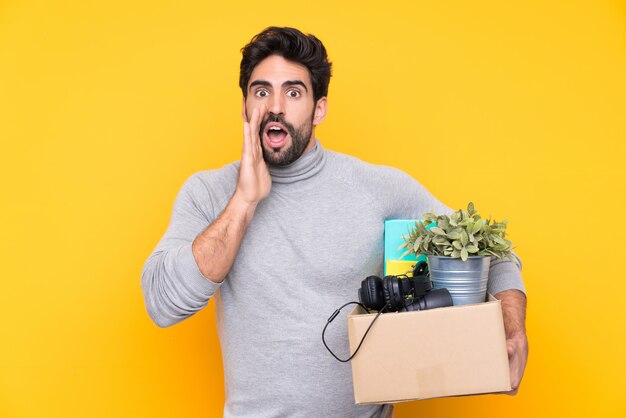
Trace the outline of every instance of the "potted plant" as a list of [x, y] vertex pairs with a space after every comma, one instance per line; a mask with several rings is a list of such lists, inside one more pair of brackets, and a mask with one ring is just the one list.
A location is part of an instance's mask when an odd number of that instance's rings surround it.
[[407, 248], [403, 255], [411, 253], [418, 255], [423, 254], [427, 256], [430, 273], [434, 288], [446, 288], [450, 291], [455, 305], [485, 302], [490, 261], [493, 256], [499, 259], [508, 258], [518, 265], [518, 261], [512, 254], [512, 242], [506, 239], [507, 220], [499, 222], [484, 219], [475, 211], [473, 203], [469, 202], [467, 211], [461, 209], [449, 215], [437, 215], [432, 212], [423, 214], [424, 221], [417, 221], [403, 238], [405, 242], [399, 248]]

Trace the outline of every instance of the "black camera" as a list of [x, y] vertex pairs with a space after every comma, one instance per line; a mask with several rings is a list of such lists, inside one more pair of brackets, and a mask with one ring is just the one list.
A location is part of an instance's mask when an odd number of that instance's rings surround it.
[[428, 264], [422, 261], [416, 264], [411, 278], [405, 275], [395, 276], [386, 276], [382, 279], [377, 276], [369, 276], [361, 282], [361, 287], [358, 292], [359, 300], [366, 307], [377, 311], [398, 312], [417, 311], [450, 306], [454, 305], [448, 289], [440, 289], [432, 290], [432, 285], [429, 277]]

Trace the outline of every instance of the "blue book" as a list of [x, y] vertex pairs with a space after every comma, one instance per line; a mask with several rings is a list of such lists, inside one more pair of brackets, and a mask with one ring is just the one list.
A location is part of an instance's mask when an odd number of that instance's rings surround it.
[[[413, 265], [420, 261], [426, 261], [426, 256], [421, 255], [418, 258], [415, 254], [411, 253], [401, 257], [406, 250], [406, 248], [397, 248], [404, 243], [403, 235], [408, 235], [410, 231], [418, 220], [386, 220], [384, 227], [384, 274], [387, 275], [388, 265], [388, 261], [393, 261], [400, 260], [409, 262]], [[392, 274], [398, 274], [395, 270]]]

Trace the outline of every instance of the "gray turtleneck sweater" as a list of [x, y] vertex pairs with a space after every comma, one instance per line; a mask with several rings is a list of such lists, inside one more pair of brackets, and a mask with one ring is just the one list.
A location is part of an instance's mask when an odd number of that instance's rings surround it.
[[[383, 229], [385, 219], [419, 219], [424, 212], [451, 213], [451, 209], [442, 204], [414, 179], [397, 169], [369, 164], [349, 156], [325, 150], [318, 141], [315, 147], [290, 166], [270, 169], [273, 182], [270, 195], [258, 205], [231, 270], [222, 283], [217, 284], [202, 276], [192, 254], [191, 243], [224, 209], [235, 190], [239, 163], [233, 163], [220, 169], [198, 172], [185, 182], [177, 197], [168, 229], [146, 262], [142, 274], [142, 286], [148, 313], [157, 325], [164, 327], [178, 323], [205, 307], [210, 298], [214, 297], [224, 367], [226, 400], [224, 407], [224, 417], [380, 417], [382, 405], [355, 405], [350, 364], [338, 363], [325, 349], [321, 340], [321, 332], [330, 314], [345, 302], [355, 300], [361, 280], [370, 275], [383, 275]], [[519, 270], [512, 262], [495, 260], [490, 269], [488, 291], [493, 294], [508, 289], [525, 290]], [[340, 357], [348, 358], [347, 320], [339, 318], [326, 331], [327, 342]]]

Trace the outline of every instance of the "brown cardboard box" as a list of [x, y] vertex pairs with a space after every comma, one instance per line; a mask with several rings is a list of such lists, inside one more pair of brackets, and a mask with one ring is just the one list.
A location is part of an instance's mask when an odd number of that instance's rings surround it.
[[[381, 314], [366, 337], [359, 351], [351, 361], [352, 367], [355, 400], [357, 404], [376, 403], [387, 403], [430, 398], [498, 392], [511, 390], [501, 302], [490, 295], [488, 301], [478, 304], [441, 308], [424, 311]], [[368, 314], [358, 305], [348, 316], [350, 349], [353, 353], [376, 314]]]

